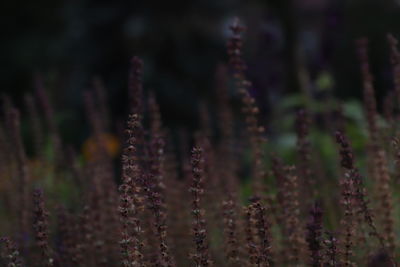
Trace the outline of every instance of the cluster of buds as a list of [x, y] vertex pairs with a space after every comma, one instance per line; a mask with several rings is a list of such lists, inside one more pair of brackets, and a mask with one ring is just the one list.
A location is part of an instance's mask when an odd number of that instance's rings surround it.
[[138, 177], [141, 175], [140, 171], [140, 167], [137, 161], [136, 151], [137, 149], [137, 137], [134, 135], [142, 128], [137, 113], [129, 116], [126, 133], [127, 134], [126, 145], [123, 152], [122, 159], [122, 183], [119, 188], [120, 194], [120, 203], [119, 210], [122, 226], [122, 239], [120, 242], [121, 250], [122, 248], [124, 266], [133, 266], [140, 265], [142, 260], [141, 247], [139, 236], [141, 232], [140, 222], [138, 216], [139, 209], [142, 207], [141, 188]]
[[306, 240], [308, 243], [309, 250], [311, 253], [310, 257], [312, 266], [322, 266], [322, 210], [317, 202], [315, 203], [310, 212], [311, 217], [310, 221], [307, 225], [307, 235]]
[[[351, 148], [350, 144], [345, 136], [341, 132], [336, 132], [336, 138], [337, 142], [341, 147], [340, 151], [341, 159], [341, 163], [342, 167], [346, 169], [345, 178], [347, 178], [343, 182], [345, 190], [341, 193], [349, 199], [344, 200], [346, 205], [352, 206], [354, 202], [358, 207], [357, 213], [362, 214], [366, 223], [369, 227], [371, 231], [371, 235], [376, 237], [379, 242], [382, 249], [386, 251], [386, 245], [383, 237], [378, 231], [374, 221], [374, 217], [372, 212], [369, 206], [369, 202], [366, 198], [366, 190], [363, 184], [363, 179], [358, 170], [354, 165], [354, 159], [353, 152]], [[347, 235], [351, 233], [349, 228]], [[346, 213], [347, 209], [345, 209], [345, 217]], [[347, 208], [350, 209], [351, 207]]]
[[338, 241], [336, 237], [330, 232], [327, 231], [326, 234], [326, 238], [323, 242], [325, 246], [326, 250], [326, 255], [325, 253], [326, 258], [325, 265], [328, 266], [334, 267], [338, 266], [338, 254], [339, 256], [338, 249]]
[[271, 246], [270, 233], [269, 231], [270, 225], [267, 220], [265, 207], [263, 206], [259, 197], [252, 197], [250, 200], [250, 205], [245, 208], [246, 224], [246, 236], [250, 263], [259, 266], [267, 267], [268, 266], [272, 266], [273, 264], [271, 252]]
[[3, 258], [6, 260], [7, 266], [14, 267], [20, 267], [24, 265], [22, 265], [22, 261], [20, 258], [20, 254], [14, 243], [8, 237], [4, 237], [0, 239], [0, 243], [3, 243], [4, 245], [3, 254], [4, 254]]
[[55, 266], [55, 260], [51, 256], [50, 248], [48, 242], [48, 217], [49, 215], [44, 206], [43, 191], [39, 189], [36, 189], [33, 194], [34, 200], [34, 228], [36, 237], [37, 245], [41, 252], [43, 266]]
[[192, 168], [192, 176], [193, 174], [192, 184], [190, 190], [192, 197], [192, 209], [193, 223], [192, 227], [193, 231], [194, 241], [196, 248], [196, 252], [191, 255], [196, 264], [196, 266], [211, 266], [212, 262], [210, 258], [208, 246], [206, 224], [205, 217], [205, 213], [201, 206], [201, 198], [204, 193], [203, 174], [204, 176], [204, 160], [203, 149], [201, 148], [194, 147], [192, 151], [192, 156], [191, 160]]
[[354, 169], [354, 155], [352, 150], [350, 144], [347, 139], [341, 132], [337, 131], [335, 134], [337, 143], [340, 145], [341, 166], [344, 168], [349, 170]]
[[245, 121], [251, 150], [254, 157], [252, 169], [254, 178], [254, 192], [256, 195], [260, 195], [262, 191], [263, 180], [265, 173], [262, 167], [262, 162], [263, 154], [262, 147], [266, 140], [263, 135], [265, 131], [264, 127], [260, 126], [258, 121], [259, 109], [256, 104], [255, 99], [250, 95], [249, 90], [251, 83], [246, 77], [245, 73], [246, 67], [243, 59], [242, 58], [242, 51], [243, 41], [241, 36], [245, 29], [240, 23], [238, 19], [236, 19], [231, 26], [231, 30], [233, 35], [229, 40], [227, 46], [229, 61], [234, 73], [234, 77], [236, 81], [236, 86], [241, 97], [242, 103], [242, 112], [245, 117]]
[[236, 204], [231, 197], [227, 200], [223, 201], [222, 205], [223, 211], [223, 216], [224, 230], [226, 246], [226, 254], [229, 261], [234, 265], [240, 265], [239, 250], [238, 238], [237, 234], [237, 221]]

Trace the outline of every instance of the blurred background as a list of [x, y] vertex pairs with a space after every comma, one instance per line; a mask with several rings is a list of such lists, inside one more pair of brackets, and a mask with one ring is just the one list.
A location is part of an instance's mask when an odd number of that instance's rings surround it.
[[379, 1], [373, 0], [255, 0], [241, 1], [237, 0], [147, 1], [61, 0], [57, 1], [37, 0], [18, 4], [14, 1], [2, 1], [1, 10], [2, 40], [0, 44], [0, 76], [1, 92], [9, 95], [18, 106], [23, 106], [23, 94], [34, 91], [33, 75], [39, 72], [44, 78], [46, 88], [57, 111], [56, 116], [66, 142], [81, 143], [87, 136], [83, 104], [82, 91], [92, 88], [93, 77], [100, 77], [105, 84], [114, 119], [123, 119], [126, 113], [127, 80], [130, 58], [136, 54], [144, 60], [144, 84], [146, 90], [154, 90], [167, 126], [177, 129], [187, 127], [190, 131], [197, 127], [197, 112], [199, 103], [205, 103], [211, 111], [215, 108], [215, 70], [218, 63], [227, 63], [226, 42], [230, 34], [229, 25], [235, 16], [239, 17], [247, 28], [245, 36], [245, 56], [248, 66], [248, 74], [253, 83], [252, 91], [260, 106], [266, 125], [277, 103], [297, 103], [296, 96], [307, 96], [324, 102], [328, 95], [334, 95], [345, 101], [360, 101], [362, 92], [359, 68], [353, 41], [360, 37], [369, 37], [371, 63], [380, 102], [392, 86], [391, 69], [386, 35], [389, 31], [399, 38], [400, 28], [400, 2], [396, 0]]

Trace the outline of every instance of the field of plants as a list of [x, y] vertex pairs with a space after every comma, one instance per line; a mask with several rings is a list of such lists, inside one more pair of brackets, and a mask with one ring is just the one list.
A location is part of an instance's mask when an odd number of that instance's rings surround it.
[[[367, 38], [356, 40], [354, 50], [358, 57], [360, 84], [358, 90], [363, 93], [363, 102], [339, 102], [330, 91], [318, 100], [305, 92], [288, 95], [272, 109], [269, 121], [262, 118], [258, 99], [253, 93], [243, 52], [246, 42], [245, 28], [237, 18], [231, 25], [226, 47], [227, 61], [215, 66], [215, 85], [213, 96], [216, 108], [211, 110], [206, 102], [198, 106], [198, 128], [194, 131], [174, 131], [165, 126], [156, 93], [142, 85], [146, 61], [133, 56], [126, 85], [128, 111], [123, 124], [115, 123], [109, 103], [108, 92], [100, 79], [95, 79], [91, 88], [82, 95], [86, 118], [92, 132], [79, 150], [64, 140], [56, 118], [57, 110], [47, 93], [46, 78], [37, 73], [34, 80], [35, 91], [20, 102], [3, 94], [1, 102], [0, 139], [0, 202], [1, 266], [160, 266], [164, 267], [187, 266], [396, 266], [400, 259], [399, 241], [400, 189], [400, 56], [397, 40], [389, 33], [386, 41], [394, 86], [380, 104], [375, 96], [374, 75], [370, 66]], [[321, 77], [319, 85], [329, 87], [329, 76]]]

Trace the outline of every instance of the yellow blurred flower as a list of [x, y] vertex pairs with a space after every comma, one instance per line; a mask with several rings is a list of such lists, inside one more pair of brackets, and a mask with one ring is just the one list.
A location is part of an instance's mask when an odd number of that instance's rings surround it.
[[[120, 148], [120, 144], [118, 138], [114, 135], [106, 133], [100, 136], [100, 141], [104, 147], [109, 156], [113, 158], [118, 155]], [[91, 136], [84, 142], [83, 147], [83, 154], [86, 160], [90, 161], [94, 160], [99, 153], [100, 153], [103, 148], [101, 147], [94, 136]]]

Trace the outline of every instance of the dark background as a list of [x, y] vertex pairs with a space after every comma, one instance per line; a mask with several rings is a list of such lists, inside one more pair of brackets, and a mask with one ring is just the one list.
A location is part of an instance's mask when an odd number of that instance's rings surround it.
[[166, 124], [173, 128], [186, 127], [195, 128], [198, 103], [205, 102], [213, 110], [215, 68], [218, 63], [227, 61], [225, 47], [229, 32], [228, 27], [235, 16], [240, 17], [247, 28], [245, 39], [245, 58], [249, 66], [248, 73], [254, 84], [253, 93], [259, 102], [263, 112], [268, 118], [269, 109], [288, 95], [302, 91], [298, 75], [299, 71], [305, 70], [309, 79], [309, 89], [312, 95], [318, 95], [318, 91], [314, 84], [322, 72], [328, 73], [332, 80], [331, 86], [337, 96], [344, 99], [361, 97], [361, 86], [358, 63], [355, 55], [354, 40], [363, 36], [370, 38], [370, 53], [379, 101], [392, 86], [386, 32], [392, 32], [396, 37], [400, 37], [400, 1], [354, 0], [350, 1], [332, 0], [286, 0], [243, 1], [225, 0], [157, 1], [41, 0], [37, 1], [2, 1], [1, 10], [0, 83], [1, 91], [10, 95], [18, 106], [23, 106], [22, 95], [33, 90], [33, 73], [41, 73], [45, 79], [47, 89], [57, 110], [57, 117], [63, 132], [68, 139], [79, 139], [84, 135], [77, 130], [85, 124], [82, 103], [82, 92], [90, 88], [93, 77], [98, 76], [105, 82], [115, 119], [125, 114], [127, 79], [130, 59], [134, 54], [142, 57], [145, 64], [145, 89], [155, 90]]

